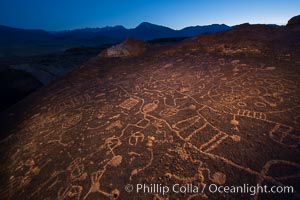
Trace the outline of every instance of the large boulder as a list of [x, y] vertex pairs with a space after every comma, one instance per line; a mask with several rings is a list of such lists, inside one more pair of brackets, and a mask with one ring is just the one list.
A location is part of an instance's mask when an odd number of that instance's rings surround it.
[[295, 16], [290, 19], [287, 24], [287, 26], [300, 26], [300, 15], [296, 16]]
[[115, 45], [103, 51], [100, 55], [102, 57], [128, 57], [137, 56], [143, 54], [146, 50], [148, 46], [148, 45], [145, 41], [132, 38], [127, 38], [123, 43]]

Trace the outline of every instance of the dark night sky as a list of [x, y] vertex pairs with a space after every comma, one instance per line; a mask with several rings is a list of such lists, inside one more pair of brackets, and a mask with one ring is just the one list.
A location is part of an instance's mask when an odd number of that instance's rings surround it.
[[14, 27], [35, 29], [58, 30], [71, 29], [89, 27], [99, 27], [119, 25], [123, 25], [128, 28], [136, 27], [140, 23], [145, 21], [157, 24], [168, 26], [175, 29], [180, 29], [187, 26], [196, 25], [205, 25], [215, 23], [224, 23], [228, 25], [234, 25], [246, 22], [253, 23], [284, 24], [293, 16], [300, 14], [300, 0], [251, 0], [247, 1], [237, 0], [148, 0], [125, 0], [113, 1], [107, 0], [105, 1], [99, 0], [6, 0], [0, 0], [0, 24]]

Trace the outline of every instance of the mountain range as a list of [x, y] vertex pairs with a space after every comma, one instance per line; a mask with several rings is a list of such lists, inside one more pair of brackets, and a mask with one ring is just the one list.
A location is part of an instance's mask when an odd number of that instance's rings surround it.
[[69, 48], [77, 46], [94, 46], [117, 43], [122, 41], [128, 37], [133, 37], [138, 39], [147, 40], [162, 38], [189, 37], [205, 33], [213, 33], [221, 31], [229, 30], [231, 27], [224, 24], [215, 24], [204, 26], [193, 26], [184, 28], [180, 30], [176, 30], [163, 26], [152, 24], [144, 21], [135, 28], [128, 29], [120, 25], [112, 27], [108, 26], [103, 28], [88, 28], [53, 32], [42, 30], [31, 30], [15, 28], [0, 25], [0, 53], [11, 51], [15, 49], [26, 48], [26, 51], [30, 51], [30, 49], [39, 48], [39, 52], [44, 51], [40, 49], [51, 48], [56, 50]]
[[204, 26], [193, 26], [184, 28], [180, 30], [176, 30], [163, 26], [152, 24], [147, 22], [143, 22], [135, 28], [131, 29], [127, 29], [123, 26], [119, 26], [99, 28], [89, 28], [53, 33], [57, 36], [66, 36], [75, 38], [88, 39], [94, 38], [98, 36], [105, 36], [114, 39], [124, 39], [127, 37], [133, 37], [138, 39], [149, 40], [160, 38], [183, 37], [188, 37], [204, 33], [212, 33], [227, 30], [231, 28], [227, 25], [221, 24], [215, 24]]

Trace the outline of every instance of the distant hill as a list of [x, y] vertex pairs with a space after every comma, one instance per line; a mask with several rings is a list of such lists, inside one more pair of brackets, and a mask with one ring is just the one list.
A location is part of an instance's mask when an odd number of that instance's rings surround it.
[[46, 31], [42, 30], [30, 30], [15, 28], [0, 25], [0, 45], [3, 46], [11, 45], [28, 44], [34, 42], [40, 42], [50, 40], [56, 37], [52, 34]]
[[152, 24], [147, 22], [143, 22], [135, 28], [130, 29], [120, 26], [97, 28], [88, 28], [71, 30], [52, 32], [41, 30], [29, 30], [9, 27], [7, 26], [0, 26], [0, 57], [8, 55], [32, 53], [40, 54], [44, 52], [46, 53], [61, 50], [78, 46], [97, 46], [105, 44], [111, 44], [120, 42], [129, 37], [145, 40], [151, 40], [161, 38], [168, 38], [189, 37], [204, 33], [211, 33], [228, 30], [232, 27], [222, 24], [216, 24], [204, 26], [192, 26], [179, 30], [175, 30], [164, 26]]
[[146, 22], [142, 22], [144, 23], [139, 24], [136, 28], [128, 29], [122, 26], [107, 27], [101, 28], [91, 28], [79, 29], [67, 31], [63, 31], [54, 33], [55, 35], [60, 36], [65, 36], [72, 37], [76, 36], [82, 39], [85, 38], [85, 39], [94, 37], [99, 36], [106, 36], [114, 39], [118, 41], [123, 40], [128, 37], [133, 37], [139, 39], [147, 40], [151, 40], [161, 38], [184, 37], [188, 37], [193, 36], [204, 33], [211, 33], [228, 30], [232, 27], [222, 24], [216, 24], [204, 26], [193, 26], [184, 28], [180, 30], [175, 30], [164, 26], [153, 24]]

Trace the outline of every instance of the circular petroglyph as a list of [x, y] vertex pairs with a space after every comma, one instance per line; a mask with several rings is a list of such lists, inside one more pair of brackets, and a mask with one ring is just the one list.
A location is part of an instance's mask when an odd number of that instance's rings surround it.
[[220, 58], [219, 60], [218, 58], [219, 65], [224, 66], [225, 64], [225, 59], [224, 58]]
[[242, 107], [244, 107], [248, 105], [244, 102], [237, 102], [237, 106]]
[[226, 74], [222, 73], [217, 73], [219, 74], [215, 74], [217, 75], [215, 76], [219, 78], [224, 76]]
[[257, 107], [262, 107], [260, 108], [266, 107], [266, 103], [262, 102], [256, 102], [253, 104]]
[[232, 96], [226, 96], [222, 99], [226, 102], [231, 102], [235, 101], [235, 98]]
[[248, 92], [249, 95], [252, 96], [258, 96], [260, 94], [260, 90], [255, 88], [256, 89], [250, 89]]

